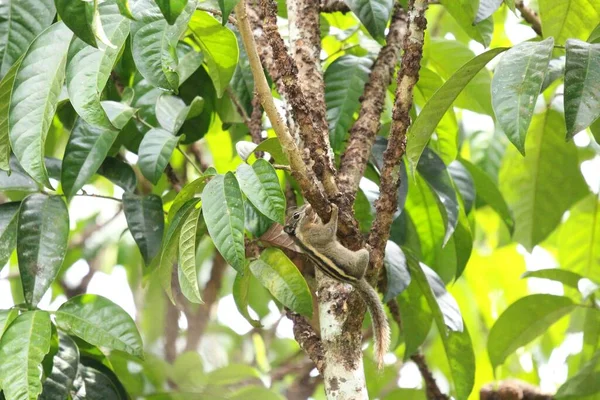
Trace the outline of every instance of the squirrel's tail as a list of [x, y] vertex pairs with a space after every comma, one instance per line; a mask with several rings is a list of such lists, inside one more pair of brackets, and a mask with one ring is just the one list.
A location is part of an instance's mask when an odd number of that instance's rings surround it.
[[390, 344], [390, 329], [382, 303], [375, 289], [363, 278], [358, 281], [355, 285], [355, 288], [361, 292], [366, 303], [371, 316], [374, 334], [374, 349], [379, 369], [383, 368], [383, 359], [389, 348]]

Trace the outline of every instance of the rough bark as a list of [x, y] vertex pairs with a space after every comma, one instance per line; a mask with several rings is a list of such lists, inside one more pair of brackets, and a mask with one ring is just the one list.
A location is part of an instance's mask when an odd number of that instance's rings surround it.
[[543, 37], [541, 22], [539, 17], [535, 11], [528, 7], [524, 4], [523, 0], [519, 0], [515, 2], [515, 7], [520, 11], [521, 15], [525, 21], [529, 23], [538, 36]]

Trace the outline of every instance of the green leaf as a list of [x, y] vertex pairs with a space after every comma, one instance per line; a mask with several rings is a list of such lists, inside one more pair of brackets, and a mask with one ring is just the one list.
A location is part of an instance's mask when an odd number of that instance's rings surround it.
[[188, 0], [155, 0], [167, 22], [171, 25], [175, 24], [176, 20], [186, 7]]
[[527, 344], [548, 330], [558, 320], [572, 311], [578, 306], [567, 297], [544, 294], [535, 294], [521, 298], [507, 308], [500, 316], [491, 329], [488, 338], [488, 352], [493, 368], [503, 364], [507, 357], [512, 354], [519, 348]]
[[26, 51], [31, 43], [41, 32], [52, 24], [56, 13], [55, 5], [53, 0], [12, 0], [3, 2], [3, 6], [0, 10], [0, 77], [5, 76], [9, 70]]
[[304, 278], [295, 265], [281, 250], [273, 247], [264, 250], [261, 254], [260, 259], [254, 261], [250, 263], [249, 267], [253, 274], [262, 285], [281, 303], [293, 311], [308, 317], [312, 317], [312, 296]]
[[133, 319], [121, 308], [111, 301], [101, 296], [87, 294], [74, 297], [65, 302], [56, 312], [56, 321], [58, 328], [71, 335], [77, 336], [92, 345], [113, 350], [120, 350], [137, 357], [143, 357], [143, 344]]
[[585, 129], [600, 117], [600, 90], [596, 84], [600, 79], [600, 44], [591, 44], [577, 40], [566, 40], [565, 92], [565, 115], [567, 130], [567, 136], [569, 137]]
[[134, 194], [126, 193], [123, 196], [123, 204], [125, 216], [132, 235], [139, 248], [146, 265], [149, 265], [153, 258], [159, 253], [164, 227], [163, 203], [160, 197], [156, 195], [139, 196]]
[[168, 213], [167, 219], [170, 223], [174, 218], [180, 208], [189, 200], [195, 197], [195, 195], [202, 191], [206, 185], [209, 177], [207, 174], [185, 185], [175, 198], [172, 203]]
[[344, 55], [333, 62], [327, 69], [324, 76], [325, 85], [326, 89], [325, 94], [325, 99], [327, 106], [327, 121], [329, 125], [329, 132], [333, 150], [339, 152], [342, 150], [345, 139], [354, 121], [354, 115], [360, 105], [360, 97], [362, 96], [364, 87], [369, 77], [372, 62], [369, 58], [350, 55]]
[[585, 279], [582, 275], [571, 271], [557, 268], [547, 268], [549, 269], [544, 269], [532, 271], [528, 271], [523, 274], [521, 278], [532, 278], [547, 279], [563, 283], [565, 285], [573, 288], [578, 289], [580, 280]]
[[102, 108], [106, 114], [110, 121], [112, 125], [119, 130], [123, 129], [135, 114], [138, 110], [124, 103], [113, 101], [101, 101]]
[[441, 159], [437, 154], [428, 148], [425, 148], [422, 156], [418, 163], [417, 168], [418, 172], [425, 180], [436, 195], [438, 206], [445, 223], [445, 236], [442, 245], [446, 244], [452, 235], [458, 223], [459, 207], [458, 200], [449, 174], [446, 167]]
[[20, 203], [16, 202], [10, 202], [8, 203], [0, 204], [0, 272], [8, 261], [12, 253], [16, 246], [17, 232], [17, 225]]
[[460, 161], [463, 166], [468, 170], [472, 177], [476, 188], [477, 207], [488, 205], [498, 214], [512, 235], [514, 229], [514, 225], [515, 223], [512, 214], [505, 201], [503, 196], [497, 186], [489, 176], [475, 165], [466, 160], [462, 159]]
[[113, 382], [108, 376], [93, 368], [80, 364], [79, 369], [78, 377], [74, 384], [74, 388], [73, 400], [103, 400], [107, 399], [122, 400], [126, 400], [119, 393], [118, 389]]
[[[473, 39], [487, 47], [490, 45], [493, 29], [493, 23], [490, 19], [476, 20], [476, 15], [479, 16], [478, 13], [476, 3], [470, 0], [441, 0], [440, 2], [448, 11], [457, 22], [462, 29]], [[478, 24], [474, 26], [474, 20]]]
[[256, 207], [258, 211], [272, 220], [283, 224], [285, 219], [285, 214], [286, 204], [285, 197], [281, 188], [278, 177], [274, 168], [270, 163], [263, 159], [259, 159], [251, 166], [244, 163], [240, 164], [236, 170], [238, 181], [242, 190], [252, 204]]
[[104, 36], [104, 32], [101, 33], [98, 31], [103, 30], [98, 9], [98, 0], [89, 1], [81, 0], [55, 0], [57, 11], [62, 21], [74, 32], [76, 36], [89, 45], [94, 47], [98, 47], [96, 37], [99, 33]]
[[4, 333], [11, 323], [16, 319], [19, 314], [19, 313], [18, 309], [12, 308], [14, 309], [6, 310], [0, 310], [0, 339]]
[[411, 284], [411, 277], [408, 268], [406, 258], [401, 248], [395, 243], [388, 240], [385, 251], [384, 263], [387, 279], [387, 287], [383, 302], [386, 303], [404, 291]]
[[212, 385], [231, 385], [243, 381], [251, 379], [258, 379], [260, 376], [259, 372], [254, 368], [248, 365], [242, 364], [230, 364], [230, 365], [211, 371], [207, 376], [207, 381]]
[[97, 173], [105, 177], [115, 184], [121, 187], [126, 192], [133, 192], [137, 186], [137, 178], [135, 173], [130, 165], [116, 158], [107, 157], [98, 170]]
[[22, 202], [18, 220], [17, 243], [17, 251], [19, 267], [24, 296], [26, 301], [30, 306], [35, 307], [55, 279], [60, 269], [67, 250], [67, 246], [69, 231], [69, 216], [67, 208], [62, 198], [57, 196], [49, 196], [42, 194], [32, 194]]
[[185, 296], [191, 302], [200, 304], [203, 303], [200, 292], [196, 267], [196, 239], [197, 229], [201, 212], [201, 208], [195, 207], [187, 217], [181, 228], [179, 240], [179, 268], [184, 273], [180, 276], [185, 279], [179, 283]]
[[492, 15], [502, 4], [504, 0], [480, 0], [479, 5], [475, 19], [473, 24], [476, 24], [486, 19]]
[[[79, 38], [75, 38], [70, 45], [68, 53], [68, 61], [66, 71], [66, 84], [71, 104], [81, 118], [90, 124], [107, 128], [114, 129], [112, 124], [101, 104], [101, 96], [110, 76], [112, 70], [123, 48], [129, 33], [130, 22], [120, 14], [118, 7], [113, 1], [107, 1], [100, 4], [101, 22], [105, 29], [107, 38], [113, 43], [113, 47], [109, 47], [102, 43], [98, 43], [98, 48], [91, 47]], [[66, 3], [79, 3], [92, 4], [80, 0], [60, 0]]]
[[404, 355], [405, 360], [417, 352], [426, 339], [430, 331], [433, 320], [433, 315], [421, 290], [418, 283], [413, 279], [407, 288], [397, 297], [398, 301], [403, 330], [403, 334], [406, 347]]
[[447, 170], [464, 204], [464, 210], [465, 214], [469, 214], [475, 203], [476, 197], [476, 192], [474, 182], [469, 172], [460, 162], [455, 160], [448, 165]]
[[345, 2], [366, 28], [373, 38], [378, 39], [383, 39], [385, 36], [385, 30], [389, 21], [393, 5], [393, 2], [389, 0], [346, 0]]
[[52, 373], [48, 376], [43, 385], [43, 391], [40, 400], [63, 400], [69, 397], [70, 391], [77, 375], [79, 362], [79, 351], [74, 341], [67, 335], [61, 334], [60, 337], [58, 353], [54, 356]]
[[228, 22], [228, 18], [231, 12], [235, 7], [239, 1], [240, 0], [218, 0], [219, 7], [221, 11], [222, 15], [222, 24], [224, 25]]
[[252, 275], [248, 266], [245, 266], [243, 271], [237, 273], [233, 285], [232, 292], [235, 304], [239, 312], [253, 327], [258, 328], [263, 327], [259, 320], [254, 320], [250, 315], [248, 311], [248, 296], [250, 283]]
[[596, 194], [590, 194], [575, 205], [571, 210], [569, 217], [560, 228], [558, 244], [560, 266], [565, 269], [582, 275], [599, 283], [600, 281], [600, 200]]
[[260, 143], [254, 150], [254, 152], [261, 151], [269, 153], [276, 163], [284, 165], [289, 165], [289, 161], [287, 155], [283, 150], [278, 138], [268, 138]]
[[25, 193], [38, 192], [40, 189], [39, 185], [25, 173], [15, 161], [14, 156], [11, 162], [11, 168], [17, 168], [8, 175], [6, 171], [0, 171], [0, 187], [2, 191], [17, 191]]
[[246, 266], [244, 236], [244, 212], [242, 194], [235, 176], [230, 171], [225, 175], [217, 175], [207, 184], [202, 193], [202, 199], [204, 211], [204, 218], [209, 232], [218, 250], [227, 262], [239, 272], [243, 270], [245, 264]]
[[31, 44], [16, 74], [9, 113], [9, 136], [13, 151], [23, 169], [36, 181], [49, 187], [51, 186], [44, 162], [44, 149], [46, 137], [52, 121], [58, 103], [58, 99], [63, 85], [65, 65], [68, 45], [72, 36], [71, 31], [62, 23], [56, 23], [40, 34]]
[[512, 143], [518, 148], [521, 153], [525, 155], [525, 140], [534, 110], [537, 98], [544, 80], [553, 49], [554, 39], [550, 38], [540, 42], [526, 42], [518, 44], [506, 52], [502, 57], [496, 68], [492, 81], [492, 103], [497, 120], [500, 126]]
[[42, 391], [41, 372], [41, 364], [45, 356], [50, 350], [51, 326], [50, 315], [44, 311], [27, 311], [17, 317], [5, 332], [0, 341], [0, 384], [8, 400], [36, 400]]
[[116, 130], [95, 126], [89, 124], [81, 118], [77, 120], [67, 143], [62, 163], [61, 181], [65, 195], [70, 199], [86, 184], [99, 169], [107, 155], [119, 132]]
[[496, 48], [481, 54], [465, 64], [448, 79], [445, 83], [434, 95], [428, 102], [414, 121], [408, 133], [407, 142], [407, 153], [412, 169], [416, 166], [423, 151], [433, 132], [446, 111], [452, 104], [459, 94], [465, 87], [489, 61], [508, 48]]
[[177, 72], [178, 60], [176, 53], [177, 44], [179, 39], [186, 30], [188, 23], [196, 6], [196, 0], [188, 0], [185, 8], [174, 23], [170, 26], [153, 0], [137, 0], [133, 5], [133, 14], [137, 20], [131, 23], [132, 47], [133, 58], [140, 73], [153, 86], [176, 92], [181, 82]]
[[598, 351], [591, 360], [584, 365], [559, 388], [554, 398], [558, 400], [563, 399], [581, 399], [588, 398], [587, 396], [597, 395], [600, 391], [600, 351]]
[[129, 2], [129, 0], [116, 0], [117, 6], [118, 4], [119, 11], [123, 16], [131, 20], [135, 20], [134, 19]]
[[558, 44], [564, 44], [568, 38], [586, 40], [600, 19], [600, 4], [592, 0], [570, 0], [557, 2], [552, 0], [539, 0], [538, 5], [544, 38], [553, 36]]
[[156, 105], [156, 117], [163, 128], [168, 131], [177, 134], [186, 120], [199, 116], [203, 110], [204, 104], [204, 100], [200, 96], [195, 97], [191, 104], [188, 107], [181, 98], [167, 94], [163, 94], [158, 99]]
[[534, 116], [525, 144], [527, 156], [523, 157], [509, 148], [505, 156], [499, 178], [501, 190], [514, 215], [516, 223], [514, 239], [530, 251], [556, 228], [565, 212], [589, 191], [579, 169], [576, 149], [574, 143], [565, 143], [564, 131], [557, 127], [564, 127], [563, 115], [549, 108], [544, 114]]
[[157, 184], [171, 158], [173, 152], [179, 141], [179, 137], [175, 136], [171, 133], [161, 128], [153, 128], [144, 135], [139, 147], [139, 156], [138, 165], [143, 175], [154, 184]]
[[198, 42], [202, 50], [207, 68], [208, 73], [213, 83], [219, 98], [222, 97], [235, 71], [237, 65], [239, 53], [237, 39], [231, 30], [226, 27], [221, 25], [216, 19], [206, 12], [202, 11], [196, 11], [193, 15], [189, 25], [191, 31]]
[[9, 137], [9, 115], [12, 93], [17, 70], [18, 70], [23, 58], [19, 58], [7, 73], [0, 83], [0, 169], [10, 171], [10, 165], [11, 149]]

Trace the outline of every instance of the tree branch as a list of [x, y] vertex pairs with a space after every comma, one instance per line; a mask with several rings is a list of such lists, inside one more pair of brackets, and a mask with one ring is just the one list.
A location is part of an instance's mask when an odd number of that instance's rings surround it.
[[517, 0], [515, 3], [515, 7], [520, 11], [521, 15], [525, 21], [529, 23], [538, 36], [543, 37], [541, 23], [540, 19], [536, 12], [530, 8], [525, 5], [523, 0]]
[[293, 326], [294, 337], [300, 346], [313, 362], [320, 374], [324, 375], [325, 363], [323, 345], [318, 335], [313, 328], [304, 317], [287, 309], [286, 314], [287, 318], [293, 322], [294, 328]]

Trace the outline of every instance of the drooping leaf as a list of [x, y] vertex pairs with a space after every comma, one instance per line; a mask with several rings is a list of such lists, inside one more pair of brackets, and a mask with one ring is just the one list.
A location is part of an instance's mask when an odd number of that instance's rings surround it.
[[492, 15], [502, 4], [504, 0], [480, 0], [479, 5], [476, 16], [474, 22], [476, 24], [486, 19]]
[[235, 7], [239, 1], [240, 0], [218, 0], [219, 7], [221, 11], [222, 15], [222, 24], [225, 25], [231, 12]]
[[508, 50], [502, 57], [496, 68], [492, 81], [492, 102], [497, 120], [500, 126], [512, 143], [518, 148], [521, 153], [525, 155], [525, 140], [531, 120], [538, 95], [542, 86], [551, 56], [555, 39], [550, 38], [540, 42], [523, 42]]
[[13, 151], [23, 169], [36, 181], [51, 188], [44, 162], [44, 148], [46, 137], [55, 113], [65, 74], [65, 65], [68, 45], [73, 33], [62, 23], [56, 23], [40, 34], [32, 43], [26, 53], [16, 74], [9, 113], [9, 136]]
[[279, 249], [272, 247], [263, 251], [259, 259], [250, 263], [249, 267], [252, 273], [263, 286], [280, 302], [285, 306], [298, 313], [308, 317], [312, 316], [312, 297], [306, 281], [292, 261]]
[[36, 192], [40, 190], [40, 186], [20, 168], [20, 167], [13, 156], [10, 165], [14, 170], [8, 176], [8, 173], [4, 171], [0, 171], [0, 189], [3, 191], [16, 191], [26, 193]]
[[418, 283], [413, 279], [407, 288], [398, 297], [398, 302], [406, 347], [404, 355], [405, 361], [409, 357], [417, 352], [420, 347], [425, 341], [431, 329], [433, 319], [433, 315], [421, 290]]
[[251, 203], [263, 214], [272, 220], [276, 222], [284, 223], [286, 206], [285, 202], [285, 198], [282, 190], [275, 170], [271, 164], [263, 159], [259, 159], [251, 166], [244, 163], [240, 164], [237, 169], [237, 176], [240, 187]]
[[260, 237], [264, 235], [275, 222], [271, 219], [262, 214], [250, 201], [244, 202], [245, 216], [245, 229], [249, 232], [255, 237]]
[[0, 8], [0, 78], [5, 76], [11, 67], [26, 51], [31, 43], [41, 32], [52, 24], [56, 12], [55, 5], [53, 0], [14, 0], [3, 2]]
[[491, 363], [494, 368], [504, 363], [507, 357], [512, 354], [520, 347], [525, 345], [543, 333], [552, 325], [562, 317], [574, 310], [576, 306], [570, 298], [546, 294], [535, 294], [521, 298], [507, 308], [500, 316], [490, 330], [487, 347]]
[[585, 290], [589, 288], [596, 289], [600, 288], [597, 284], [581, 275], [572, 271], [559, 268], [548, 268], [539, 270], [525, 272], [522, 276], [524, 278], [532, 278], [547, 279], [559, 282], [565, 285], [581, 291], [585, 298]]
[[126, 192], [123, 196], [123, 203], [124, 213], [130, 230], [133, 237], [139, 248], [145, 263], [149, 265], [153, 258], [159, 253], [164, 227], [163, 203], [160, 197], [156, 195], [140, 196]]
[[591, 44], [577, 40], [566, 40], [565, 92], [565, 115], [567, 130], [567, 136], [569, 137], [585, 129], [600, 117], [600, 90], [596, 84], [600, 79], [600, 44]]
[[205, 175], [185, 185], [175, 198], [172, 203], [168, 213], [167, 219], [170, 223], [178, 211], [187, 201], [193, 198], [198, 194], [202, 192], [208, 181], [209, 175]]
[[261, 142], [253, 151], [263, 151], [269, 153], [276, 163], [284, 165], [289, 165], [289, 160], [281, 145], [278, 138], [270, 138]]
[[36, 306], [56, 277], [60, 269], [67, 250], [67, 246], [69, 231], [69, 216], [67, 208], [61, 197], [42, 194], [32, 194], [22, 202], [18, 220], [17, 235], [17, 251], [20, 274], [25, 300], [30, 306]]
[[55, 0], [57, 11], [63, 22], [74, 32], [76, 36], [89, 45], [98, 48], [97, 37], [105, 37], [99, 13], [97, 0], [88, 1], [82, 0]]
[[188, 0], [185, 8], [172, 25], [168, 24], [160, 9], [153, 0], [137, 0], [132, 6], [132, 11], [136, 20], [131, 23], [132, 46], [133, 58], [140, 73], [153, 86], [176, 92], [181, 82], [177, 72], [178, 60], [176, 53], [177, 42], [186, 29], [192, 14], [196, 6], [196, 0]]
[[61, 182], [63, 186], [63, 190], [68, 198], [72, 198], [92, 177], [98, 170], [102, 164], [119, 133], [117, 130], [94, 126], [89, 124], [80, 117], [76, 122], [68, 141], [62, 163]]
[[600, 351], [598, 351], [588, 362], [562, 385], [558, 390], [554, 398], [558, 400], [565, 399], [581, 399], [592, 398], [600, 392]]
[[260, 328], [262, 325], [259, 320], [254, 320], [250, 315], [248, 311], [248, 296], [250, 281], [252, 276], [249, 267], [245, 265], [243, 272], [238, 272], [234, 281], [232, 291], [234, 301], [239, 312], [253, 327]]
[[401, 248], [395, 243], [389, 240], [386, 245], [384, 263], [387, 279], [387, 289], [382, 302], [386, 303], [404, 291], [408, 287], [411, 282], [411, 277], [408, 268], [406, 258]]
[[237, 39], [235, 35], [230, 29], [220, 24], [216, 19], [206, 12], [202, 11], [196, 11], [190, 20], [189, 27], [200, 46], [204, 54], [204, 60], [206, 64], [208, 73], [214, 85], [218, 98], [222, 97], [232, 78], [237, 65], [239, 53]]
[[46, 311], [27, 311], [17, 317], [4, 333], [0, 341], [0, 384], [8, 400], [36, 400], [42, 391], [41, 372], [42, 368], [41, 364], [45, 356], [50, 350], [51, 325], [50, 316]]
[[346, 3], [367, 29], [373, 38], [378, 39], [383, 39], [386, 28], [391, 15], [391, 11], [393, 6], [393, 2], [388, 0], [345, 0]]
[[60, 337], [58, 353], [54, 356], [52, 373], [48, 376], [43, 385], [43, 391], [40, 400], [62, 400], [68, 397], [76, 377], [78, 371], [79, 359], [79, 351], [74, 341], [67, 335], [61, 334]]
[[464, 65], [452, 75], [427, 103], [421, 112], [414, 121], [407, 135], [407, 154], [412, 167], [414, 168], [417, 164], [421, 155], [438, 123], [446, 111], [451, 105], [462, 90], [489, 61], [499, 54], [508, 49], [504, 48], [495, 48], [479, 55]]
[[181, 276], [184, 278], [184, 282], [180, 280], [182, 291], [188, 300], [194, 303], [203, 303], [200, 292], [196, 267], [196, 237], [197, 229], [201, 212], [201, 208], [195, 207], [187, 217], [181, 228], [179, 242], [179, 267], [182, 272]]
[[134, 19], [129, 2], [129, 0], [116, 0], [120, 13], [125, 17], [131, 20], [133, 20]]
[[136, 189], [137, 183], [137, 178], [134, 171], [130, 165], [116, 158], [111, 157], [107, 157], [98, 170], [97, 173], [105, 177], [115, 184], [121, 187], [126, 192], [132, 192]]
[[[523, 157], [514, 151], [508, 151], [505, 157], [503, 167], [500, 173], [500, 188], [515, 217], [516, 226], [513, 238], [530, 250], [548, 236], [559, 223], [563, 214], [572, 205], [588, 193], [588, 189], [580, 173], [575, 145], [571, 143], [565, 143], [564, 130], [557, 128], [565, 125], [562, 114], [549, 108], [544, 114], [534, 116], [526, 141], [525, 146], [527, 156]], [[560, 168], [556, 168], [557, 162]]]
[[359, 99], [363, 93], [364, 85], [368, 80], [370, 72], [370, 67], [372, 63], [368, 58], [349, 55], [345, 55], [335, 60], [327, 69], [324, 75], [325, 87], [325, 99], [327, 107], [327, 119], [329, 126], [330, 139], [333, 150], [337, 152], [341, 151], [343, 147], [343, 143], [354, 120], [354, 113], [358, 110], [360, 103]]
[[0, 310], [0, 339], [4, 333], [9, 326], [16, 318], [19, 314], [19, 313], [18, 309], [12, 308], [14, 309], [6, 310]]
[[145, 177], [154, 184], [157, 184], [165, 169], [180, 138], [161, 128], [153, 128], [144, 135], [139, 147], [139, 158], [138, 163], [140, 170]]
[[[75, 38], [69, 47], [66, 74], [66, 84], [71, 104], [81, 118], [93, 126], [99, 126], [108, 129], [115, 129], [101, 104], [101, 95], [107, 83], [113, 68], [129, 34], [130, 26], [130, 21], [121, 15], [117, 6], [114, 1], [106, 1], [100, 4], [101, 23], [105, 30], [107, 38], [111, 41], [114, 47], [110, 47], [103, 43], [99, 43], [97, 48], [92, 47], [79, 38]], [[66, 3], [76, 4], [81, 3], [92, 4], [81, 0], [60, 0]]]
[[74, 384], [72, 395], [72, 400], [103, 400], [108, 399], [121, 400], [125, 400], [112, 380], [105, 374], [93, 368], [80, 364], [79, 367], [78, 376]]
[[203, 204], [205, 222], [216, 247], [227, 262], [239, 272], [243, 271], [244, 265], [246, 264], [244, 238], [244, 212], [242, 194], [235, 176], [230, 171], [225, 175], [216, 175], [205, 187], [201, 196]]
[[111, 122], [112, 126], [119, 130], [123, 129], [131, 119], [138, 110], [129, 106], [129, 105], [124, 103], [113, 101], [106, 100], [101, 102], [102, 108]]
[[10, 171], [10, 167], [11, 147], [9, 137], [9, 114], [13, 87], [17, 71], [22, 61], [22, 56], [14, 63], [0, 83], [0, 169]]
[[195, 97], [191, 104], [188, 107], [181, 98], [163, 93], [158, 99], [156, 105], [156, 117], [163, 128], [168, 131], [177, 134], [186, 120], [199, 116], [203, 110], [204, 104], [204, 100], [200, 97]]
[[600, 281], [600, 200], [597, 195], [590, 194], [575, 205], [571, 210], [569, 217], [560, 228], [558, 245], [560, 266], [565, 269], [582, 275], [599, 283]]
[[449, 164], [447, 169], [457, 190], [464, 203], [464, 210], [466, 214], [469, 214], [475, 203], [476, 197], [476, 191], [475, 184], [471, 175], [469, 172], [459, 161], [456, 160]]
[[[480, 21], [476, 21], [476, 17], [479, 13], [476, 7], [476, 3], [469, 0], [442, 0], [440, 1], [465, 32], [473, 39], [487, 47], [490, 43], [493, 29], [493, 24], [491, 19], [485, 19]], [[475, 20], [478, 25], [473, 25]]]
[[544, 38], [553, 36], [558, 44], [564, 45], [566, 40], [570, 38], [586, 40], [600, 19], [600, 4], [594, 1], [586, 0], [573, 0], [557, 2], [550, 0], [539, 0], [538, 5]]
[[154, 0], [159, 7], [163, 15], [169, 24], [169, 25], [173, 25], [176, 21], [178, 17], [184, 10], [187, 4], [188, 0]]
[[56, 310], [56, 322], [58, 327], [65, 332], [78, 337], [95, 346], [107, 348], [113, 350], [120, 350], [137, 357], [143, 357], [143, 344], [134, 321], [123, 309], [111, 301], [101, 296], [86, 294], [71, 298]]
[[2, 270], [16, 246], [17, 234], [17, 225], [20, 203], [16, 202], [10, 202], [8, 203], [0, 204], [0, 271]]

